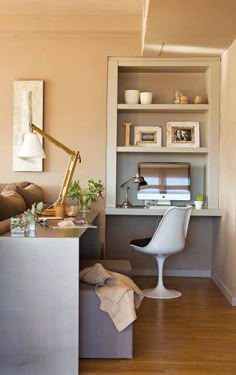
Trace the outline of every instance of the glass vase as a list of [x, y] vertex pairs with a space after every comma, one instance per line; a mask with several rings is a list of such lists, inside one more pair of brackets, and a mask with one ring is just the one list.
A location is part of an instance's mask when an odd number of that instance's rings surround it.
[[85, 194], [86, 195], [81, 195], [80, 198], [80, 211], [85, 212], [86, 212], [90, 211], [91, 197], [90, 196]]
[[26, 221], [24, 215], [19, 215], [17, 216], [11, 217], [10, 225], [11, 235], [12, 236], [24, 236], [26, 228]]
[[35, 216], [32, 214], [27, 214], [26, 217], [26, 232], [29, 233], [35, 233], [36, 229], [36, 225]]

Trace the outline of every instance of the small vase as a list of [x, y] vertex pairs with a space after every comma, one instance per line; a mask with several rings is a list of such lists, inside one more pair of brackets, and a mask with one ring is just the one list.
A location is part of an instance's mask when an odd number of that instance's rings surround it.
[[140, 95], [140, 103], [143, 104], [152, 104], [152, 96], [153, 96], [152, 92], [141, 92]]
[[79, 205], [72, 205], [70, 206], [66, 206], [65, 209], [66, 216], [72, 216], [70, 217], [76, 216], [77, 216], [77, 215], [79, 212]]
[[125, 90], [124, 95], [124, 100], [126, 104], [138, 104], [139, 102], [140, 95], [140, 91], [138, 90]]
[[80, 198], [80, 211], [85, 212], [91, 211], [90, 210], [90, 197], [87, 195], [81, 195]]
[[195, 208], [198, 210], [202, 209], [203, 203], [203, 201], [196, 201], [194, 202], [195, 204]]

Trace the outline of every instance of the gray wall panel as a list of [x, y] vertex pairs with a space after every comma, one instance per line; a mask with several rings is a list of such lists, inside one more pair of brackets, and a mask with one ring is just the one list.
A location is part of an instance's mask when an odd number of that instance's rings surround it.
[[[145, 270], [152, 270], [157, 266], [152, 256], [140, 253], [134, 250], [129, 246], [129, 242], [133, 239], [140, 238], [151, 237], [154, 231], [160, 217], [147, 216], [143, 217], [139, 216], [107, 216], [107, 232], [106, 257], [112, 259], [130, 259], [133, 269], [140, 270], [141, 274]], [[212, 233], [212, 217], [191, 217], [185, 250], [167, 260], [166, 265], [166, 270], [206, 271], [211, 271]]]

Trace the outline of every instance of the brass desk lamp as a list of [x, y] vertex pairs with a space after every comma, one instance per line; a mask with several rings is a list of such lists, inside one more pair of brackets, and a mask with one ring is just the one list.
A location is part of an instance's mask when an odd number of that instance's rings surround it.
[[120, 207], [123, 208], [128, 208], [133, 207], [129, 200], [128, 199], [128, 192], [130, 188], [128, 184], [128, 183], [132, 181], [133, 183], [137, 183], [140, 185], [145, 185], [147, 184], [144, 178], [145, 177], [139, 176], [141, 175], [137, 172], [135, 175], [120, 185], [120, 188], [125, 188], [125, 200], [121, 205]]

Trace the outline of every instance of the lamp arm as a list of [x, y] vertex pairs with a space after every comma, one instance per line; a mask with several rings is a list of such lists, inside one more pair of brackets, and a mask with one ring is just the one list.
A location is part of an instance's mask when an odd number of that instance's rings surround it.
[[[41, 129], [36, 126], [37, 125], [31, 124], [30, 125], [31, 130], [47, 139], [52, 143], [58, 147], [64, 150], [66, 153], [70, 155], [70, 156], [75, 155], [76, 152], [70, 149], [66, 146], [57, 140]], [[79, 154], [77, 157], [80, 159], [80, 158]]]
[[79, 150], [78, 152], [77, 150], [71, 157], [66, 171], [62, 185], [60, 191], [58, 198], [54, 204], [52, 205], [54, 206], [59, 205], [63, 205], [66, 198], [69, 187], [73, 177], [76, 166], [78, 159], [80, 160]]
[[122, 188], [129, 182], [135, 178], [135, 176], [132, 177], [120, 185], [120, 188]]
[[31, 130], [38, 134], [42, 136], [58, 147], [62, 149], [68, 154], [70, 155], [70, 159], [64, 178], [57, 200], [53, 204], [53, 208], [57, 205], [63, 205], [65, 201], [69, 187], [73, 177], [76, 165], [78, 161], [81, 162], [80, 152], [78, 150], [74, 151], [70, 149], [60, 142], [58, 141], [47, 133], [33, 124], [30, 124], [30, 126]]

